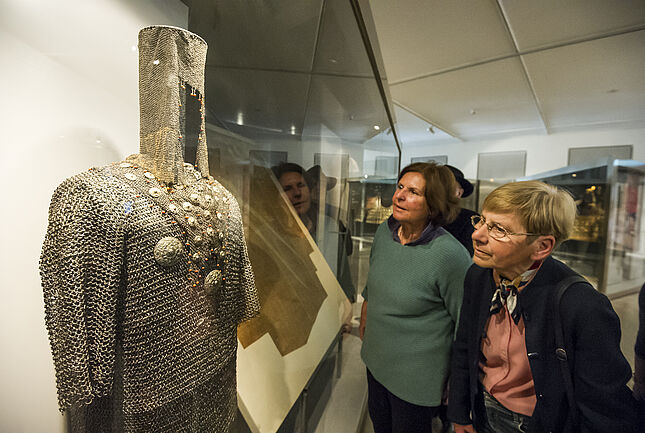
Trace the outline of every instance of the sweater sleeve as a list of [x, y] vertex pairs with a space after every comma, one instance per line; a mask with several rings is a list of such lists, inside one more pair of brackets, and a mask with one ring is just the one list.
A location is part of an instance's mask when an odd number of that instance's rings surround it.
[[439, 290], [445, 306], [455, 325], [455, 334], [459, 322], [460, 312], [462, 305], [464, 289], [464, 279], [467, 271], [471, 264], [471, 259], [466, 249], [455, 241], [448, 235], [444, 241], [445, 245], [444, 252], [441, 263], [441, 271], [439, 279]]
[[635, 421], [635, 416], [632, 396], [626, 384], [631, 377], [631, 369], [620, 348], [621, 335], [619, 318], [614, 311], [608, 298], [585, 284], [577, 285], [577, 290], [568, 290], [562, 299], [563, 315], [566, 324], [564, 328], [573, 330], [574, 357], [573, 376], [575, 397], [580, 414], [582, 432], [631, 432]]

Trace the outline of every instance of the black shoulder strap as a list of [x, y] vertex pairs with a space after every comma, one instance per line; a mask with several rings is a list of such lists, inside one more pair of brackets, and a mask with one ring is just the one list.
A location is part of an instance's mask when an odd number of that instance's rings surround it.
[[570, 372], [567, 354], [564, 342], [564, 335], [560, 312], [560, 302], [563, 295], [570, 286], [576, 283], [583, 282], [587, 282], [584, 278], [578, 275], [574, 275], [563, 280], [559, 283], [553, 297], [553, 312], [555, 335], [556, 348], [555, 353], [556, 357], [561, 361], [560, 365], [574, 425], [578, 425], [578, 411], [575, 400], [572, 376]]

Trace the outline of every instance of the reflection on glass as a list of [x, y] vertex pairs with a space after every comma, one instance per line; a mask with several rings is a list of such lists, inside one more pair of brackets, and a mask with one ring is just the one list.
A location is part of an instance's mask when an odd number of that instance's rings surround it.
[[[327, 295], [316, 275], [316, 267], [309, 258], [312, 251], [311, 244], [304, 236], [288, 207], [281, 197], [270, 170], [259, 166], [254, 166], [250, 182], [249, 210], [248, 243], [249, 255], [256, 277], [256, 283], [261, 306], [261, 315], [240, 325], [238, 329], [238, 338], [245, 349], [268, 332], [283, 357], [306, 344], [320, 308]], [[303, 196], [297, 198], [302, 202]]]
[[300, 165], [293, 163], [283, 163], [272, 167], [273, 173], [302, 222], [320, 249], [329, 266], [337, 277], [344, 292], [352, 303], [355, 299], [356, 290], [352, 281], [348, 258], [352, 253], [351, 235], [343, 222], [338, 218], [337, 209], [326, 201], [327, 192], [335, 187], [338, 179], [326, 176], [318, 164], [306, 171]]

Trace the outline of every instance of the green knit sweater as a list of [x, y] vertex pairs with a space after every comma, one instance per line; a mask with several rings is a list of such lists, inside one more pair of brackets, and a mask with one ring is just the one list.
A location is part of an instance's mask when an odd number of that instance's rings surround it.
[[362, 295], [368, 300], [366, 326], [361, 355], [365, 364], [375, 378], [397, 397], [414, 404], [425, 406], [440, 406], [444, 387], [448, 377], [451, 347], [462, 302], [464, 277], [471, 263], [469, 253], [456, 239], [446, 232], [424, 245], [406, 246], [394, 241], [386, 221], [378, 227], [371, 252], [367, 285]]

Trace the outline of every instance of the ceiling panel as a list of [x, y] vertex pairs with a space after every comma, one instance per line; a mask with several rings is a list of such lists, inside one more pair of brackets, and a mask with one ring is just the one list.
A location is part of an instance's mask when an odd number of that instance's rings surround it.
[[294, 73], [224, 68], [206, 67], [206, 103], [209, 113], [214, 113], [219, 121], [232, 125], [240, 123], [247, 127], [279, 133], [290, 133], [292, 125], [299, 134], [302, 128], [309, 84], [309, 75], [300, 73]]
[[317, 136], [332, 134], [343, 139], [358, 142], [367, 140], [379, 132], [373, 128], [376, 124], [381, 129], [386, 129], [389, 125], [374, 78], [342, 77], [338, 76], [314, 75], [312, 79], [305, 128], [303, 134]]
[[640, 121], [645, 119], [645, 31], [631, 33], [539, 52], [524, 56], [526, 66], [549, 127], [564, 127], [603, 123]]
[[394, 106], [394, 113], [396, 119], [397, 131], [399, 131], [399, 138], [403, 146], [413, 143], [416, 144], [433, 144], [450, 140], [455, 140], [451, 136], [441, 130], [435, 125], [430, 124], [414, 114], [411, 113], [405, 109], [398, 106]]
[[645, 1], [641, 0], [547, 0], [533, 1], [499, 0], [508, 18], [510, 27], [514, 34], [520, 51], [522, 51], [594, 36], [617, 30], [631, 28], [645, 24]]
[[393, 83], [461, 65], [514, 53], [513, 45], [495, 1], [443, 0], [374, 0], [369, 3], [377, 28], [380, 47], [386, 67], [388, 82]]
[[373, 76], [373, 74], [357, 24], [349, 1], [329, 1], [325, 3], [314, 64], [313, 73], [319, 73], [353, 75], [367, 77]]
[[464, 137], [514, 131], [544, 130], [539, 113], [524, 75], [520, 61], [516, 57], [463, 69], [389, 87], [392, 97], [404, 106], [411, 107], [427, 120], [438, 123], [458, 136]]
[[262, 68], [309, 72], [312, 66], [322, 4], [322, 0], [302, 0], [289, 2], [288, 8], [279, 2], [266, 2], [257, 0], [241, 1], [192, 0], [190, 6], [189, 28], [204, 38], [209, 43], [208, 63], [212, 65], [254, 68]]

